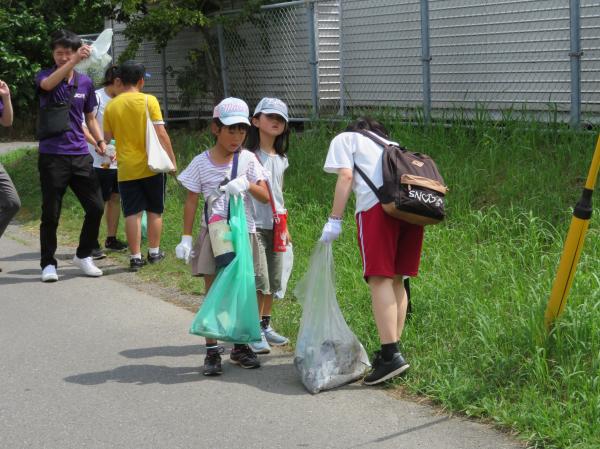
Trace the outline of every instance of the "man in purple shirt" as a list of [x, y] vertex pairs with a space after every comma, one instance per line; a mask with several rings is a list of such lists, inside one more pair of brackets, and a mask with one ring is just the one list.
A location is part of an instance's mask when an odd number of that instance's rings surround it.
[[[1, 163], [0, 164], [0, 237], [1, 237], [9, 223], [19, 209], [21, 205], [19, 197], [11, 179]], [[12, 125], [13, 117], [13, 113], [9, 87], [4, 81], [0, 80], [0, 125], [7, 127]], [[0, 267], [0, 272], [3, 270]]]
[[67, 130], [51, 136], [40, 138], [38, 165], [42, 195], [42, 213], [40, 229], [42, 282], [53, 282], [58, 280], [57, 261], [54, 256], [57, 248], [57, 231], [63, 197], [68, 186], [74, 192], [85, 212], [79, 243], [73, 261], [87, 276], [98, 277], [104, 273], [94, 265], [91, 255], [97, 240], [99, 228], [103, 212], [103, 202], [99, 185], [93, 167], [93, 160], [89, 152], [82, 128], [81, 116], [85, 116], [86, 126], [96, 141], [99, 153], [104, 153], [106, 145], [102, 138], [93, 110], [96, 105], [96, 100], [93, 83], [89, 77], [74, 70], [75, 65], [90, 55], [90, 47], [82, 44], [80, 37], [70, 31], [60, 30], [51, 35], [51, 46], [55, 67], [40, 71], [35, 79], [40, 99], [40, 108], [59, 103], [70, 104], [68, 123], [64, 124]]

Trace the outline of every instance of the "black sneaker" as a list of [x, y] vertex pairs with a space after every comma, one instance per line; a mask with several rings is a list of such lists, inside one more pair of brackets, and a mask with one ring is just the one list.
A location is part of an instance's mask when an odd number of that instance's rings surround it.
[[99, 248], [94, 248], [91, 255], [93, 260], [99, 260], [105, 258], [106, 258], [106, 254], [102, 251], [102, 249], [98, 247]]
[[149, 263], [152, 264], [162, 261], [165, 257], [165, 253], [163, 251], [159, 251], [158, 254], [152, 255], [149, 253], [148, 252], [147, 258]]
[[382, 357], [380, 351], [376, 351], [374, 360], [373, 360], [371, 372], [365, 377], [363, 381], [365, 385], [375, 385], [386, 381], [401, 374], [410, 367], [399, 352], [395, 354], [391, 361], [386, 362]]
[[146, 262], [145, 258], [141, 257], [142, 258], [131, 258], [130, 261], [130, 271], [135, 272], [136, 272], [144, 266], [145, 266], [147, 262]]
[[244, 345], [242, 348], [238, 349], [234, 348], [231, 352], [230, 357], [230, 361], [234, 364], [236, 364], [246, 369], [252, 369], [260, 367], [260, 362], [257, 356], [248, 345]]
[[208, 376], [215, 376], [219, 375], [223, 373], [222, 369], [221, 358], [220, 354], [224, 352], [224, 347], [219, 347], [217, 348], [208, 350], [204, 360], [203, 371], [202, 370], [203, 375]]
[[121, 241], [115, 237], [108, 237], [105, 241], [105, 248], [108, 249], [116, 251], [121, 251], [127, 249], [128, 246], [126, 242]]

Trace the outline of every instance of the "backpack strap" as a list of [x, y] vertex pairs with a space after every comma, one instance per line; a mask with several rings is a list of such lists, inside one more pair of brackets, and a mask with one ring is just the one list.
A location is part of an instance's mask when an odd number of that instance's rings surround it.
[[[234, 153], [233, 160], [231, 176], [231, 181], [237, 177], [238, 165], [240, 150], [239, 150]], [[208, 226], [208, 220], [209, 222], [208, 216], [207, 203], [205, 199], [203, 210], [205, 221], [206, 226]], [[227, 221], [229, 221], [230, 216], [229, 205], [228, 201], [227, 210]], [[226, 177], [223, 181], [225, 181]]]
[[360, 134], [368, 138], [377, 144], [385, 148], [396, 146], [386, 142], [380, 137], [374, 133], [368, 131], [363, 129], [355, 131], [353, 131]]
[[[382, 197], [379, 191], [369, 177], [365, 174], [363, 170], [359, 168], [355, 163], [354, 168], [356, 171], [363, 179], [376, 196], [378, 198], [379, 202], [383, 202]], [[368, 138], [385, 149], [390, 146], [390, 145], [377, 136], [371, 133], [366, 130], [357, 130], [355, 132], [364, 136]]]
[[380, 202], [382, 202], [382, 198], [379, 191], [374, 184], [362, 170], [355, 164], [354, 163], [354, 168], [367, 184], [376, 196]]

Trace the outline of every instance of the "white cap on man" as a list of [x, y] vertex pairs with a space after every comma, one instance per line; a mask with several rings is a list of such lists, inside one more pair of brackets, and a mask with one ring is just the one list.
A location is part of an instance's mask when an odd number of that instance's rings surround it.
[[243, 123], [250, 126], [249, 115], [249, 109], [246, 103], [241, 99], [233, 97], [228, 97], [223, 100], [217, 105], [215, 107], [213, 111], [213, 118], [218, 118], [224, 125], [229, 126], [236, 124]]
[[281, 100], [276, 98], [271, 98], [265, 97], [260, 100], [255, 109], [253, 116], [255, 116], [260, 113], [269, 114], [277, 114], [284, 118], [286, 122], [289, 122], [288, 112], [288, 108], [286, 104]]

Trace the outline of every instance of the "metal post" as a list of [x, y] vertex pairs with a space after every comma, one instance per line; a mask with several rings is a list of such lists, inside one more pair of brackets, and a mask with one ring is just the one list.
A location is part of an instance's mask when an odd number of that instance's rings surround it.
[[431, 57], [430, 53], [429, 30], [429, 4], [428, 0], [420, 0], [421, 18], [421, 34], [422, 56], [423, 95], [423, 110], [425, 123], [430, 123], [431, 117], [431, 88], [430, 65]]
[[316, 48], [315, 12], [314, 5], [314, 1], [310, 0], [307, 4], [308, 33], [309, 35], [309, 55], [308, 55], [311, 72], [311, 85], [313, 116], [317, 119], [319, 115], [318, 86], [318, 60]]
[[166, 58], [166, 45], [161, 52], [161, 65], [162, 87], [162, 91], [164, 107], [164, 119], [166, 122], [169, 118], [169, 112], [168, 89], [167, 81]]
[[343, 0], [339, 0], [339, 68], [340, 72], [339, 87], [340, 103], [339, 108], [338, 115], [342, 116], [345, 115], [345, 94], [344, 75], [343, 52], [344, 46], [343, 29], [344, 31], [343, 23], [344, 19], [343, 12]]
[[581, 111], [581, 57], [583, 53], [581, 49], [580, 32], [580, 0], [570, 0], [570, 50], [571, 90], [570, 123], [572, 127], [576, 127], [580, 125]]
[[217, 33], [219, 54], [221, 69], [221, 75], [223, 87], [223, 91], [224, 97], [229, 97], [229, 86], [227, 72], [227, 65], [225, 52], [224, 37], [224, 32], [222, 23], [217, 23]]

